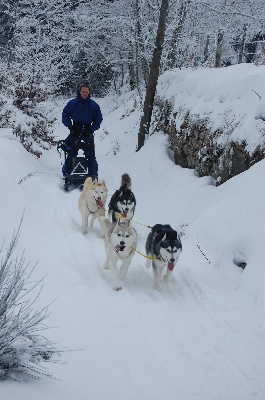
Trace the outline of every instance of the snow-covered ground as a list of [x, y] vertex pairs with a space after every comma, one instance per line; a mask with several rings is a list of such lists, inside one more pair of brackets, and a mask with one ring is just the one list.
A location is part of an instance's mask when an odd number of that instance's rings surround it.
[[[106, 400], [159, 400], [265, 400], [265, 325], [264, 321], [265, 299], [264, 283], [265, 235], [265, 187], [264, 183], [265, 159], [217, 188], [210, 177], [198, 178], [193, 170], [183, 169], [175, 165], [168, 149], [167, 137], [161, 133], [152, 134], [139, 152], [135, 152], [140, 114], [130, 93], [124, 93], [118, 98], [98, 99], [105, 120], [96, 135], [96, 152], [99, 165], [99, 178], [106, 181], [110, 197], [119, 186], [122, 173], [130, 173], [137, 202], [134, 224], [139, 236], [138, 249], [143, 254], [149, 225], [168, 223], [181, 233], [183, 250], [174, 271], [172, 281], [158, 292], [152, 288], [152, 270], [145, 270], [145, 258], [135, 253], [121, 292], [112, 290], [110, 272], [103, 269], [105, 250], [98, 223], [84, 237], [81, 230], [81, 216], [77, 207], [80, 192], [76, 190], [66, 193], [60, 189], [61, 169], [59, 153], [55, 149], [48, 151], [37, 161], [5, 130], [0, 133], [0, 160], [2, 187], [0, 200], [1, 240], [9, 241], [24, 214], [16, 255], [20, 255], [25, 248], [25, 258], [33, 264], [38, 261], [34, 274], [35, 279], [45, 276], [43, 289], [34, 306], [41, 307], [52, 302], [45, 335], [65, 350], [59, 357], [61, 363], [46, 365], [56, 379], [43, 378], [39, 381], [21, 382], [4, 381], [0, 385], [1, 399], [44, 400]], [[68, 132], [59, 121], [63, 103], [54, 104], [59, 117], [57, 128], [58, 139], [64, 138]], [[200, 78], [202, 86], [207, 86], [210, 71], [204, 69]], [[237, 91], [229, 102], [239, 110]], [[248, 264], [244, 270], [237, 266], [242, 262]], [[206, 100], [201, 96], [201, 108]], [[235, 69], [235, 78], [241, 73]]]

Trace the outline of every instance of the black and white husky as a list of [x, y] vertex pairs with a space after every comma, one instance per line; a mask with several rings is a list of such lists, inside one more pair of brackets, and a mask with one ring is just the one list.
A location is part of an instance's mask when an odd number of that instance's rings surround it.
[[119, 189], [115, 191], [111, 198], [109, 205], [109, 216], [112, 220], [112, 222], [116, 222], [122, 218], [130, 220], [133, 216], [135, 211], [136, 203], [135, 195], [131, 190], [131, 180], [130, 176], [126, 173], [124, 173], [121, 178], [121, 185]]
[[[119, 219], [117, 223], [113, 223], [107, 219], [103, 217], [100, 218], [105, 229], [105, 240], [106, 258], [104, 266], [105, 269], [110, 269], [112, 274], [114, 290], [118, 291], [122, 289], [120, 281], [125, 278], [130, 264], [133, 257], [134, 256], [137, 243], [137, 234], [135, 230], [131, 225], [129, 220], [120, 220]], [[121, 261], [121, 266], [118, 271], [117, 265], [118, 261]]]
[[151, 230], [147, 238], [146, 245], [146, 253], [148, 258], [146, 262], [146, 268], [148, 268], [152, 265], [153, 270], [154, 288], [160, 291], [160, 284], [162, 280], [162, 275], [163, 269], [167, 267], [167, 271], [163, 278], [166, 283], [169, 281], [173, 270], [176, 263], [182, 250], [182, 245], [179, 239], [176, 231], [172, 229], [170, 225], [166, 225], [156, 224]]

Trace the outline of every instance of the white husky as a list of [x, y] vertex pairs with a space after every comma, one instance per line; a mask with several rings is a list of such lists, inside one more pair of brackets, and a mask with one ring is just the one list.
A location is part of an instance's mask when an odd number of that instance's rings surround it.
[[[114, 289], [117, 291], [122, 289], [121, 285], [120, 280], [125, 278], [130, 264], [133, 256], [135, 254], [135, 250], [137, 243], [137, 234], [134, 228], [130, 224], [130, 220], [123, 220], [116, 223], [112, 223], [107, 219], [102, 217], [101, 219], [105, 229], [105, 236], [106, 258], [104, 266], [105, 270], [110, 268], [112, 274]], [[117, 264], [120, 259], [121, 263], [120, 271], [117, 268]]]
[[88, 218], [91, 214], [90, 227], [92, 227], [96, 218], [98, 218], [101, 226], [101, 233], [104, 237], [104, 232], [101, 221], [100, 217], [105, 215], [105, 205], [108, 195], [108, 191], [104, 179], [101, 183], [96, 180], [92, 181], [92, 177], [88, 177], [84, 183], [83, 190], [80, 196], [79, 201], [79, 210], [82, 215], [82, 226], [83, 234], [87, 234], [88, 222]]

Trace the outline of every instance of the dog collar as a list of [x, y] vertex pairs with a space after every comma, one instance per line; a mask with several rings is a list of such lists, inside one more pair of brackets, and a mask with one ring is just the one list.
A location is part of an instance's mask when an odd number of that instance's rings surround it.
[[164, 263], [168, 262], [165, 260], [160, 256], [156, 256], [156, 260], [157, 259], [164, 262]]

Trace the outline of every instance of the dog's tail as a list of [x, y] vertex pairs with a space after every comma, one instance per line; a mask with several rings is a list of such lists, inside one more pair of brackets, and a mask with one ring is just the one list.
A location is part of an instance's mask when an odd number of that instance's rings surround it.
[[121, 178], [121, 188], [124, 190], [128, 189], [131, 190], [131, 179], [128, 173], [124, 173]]

